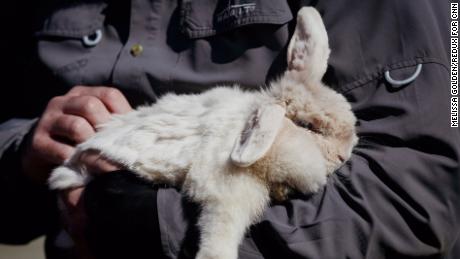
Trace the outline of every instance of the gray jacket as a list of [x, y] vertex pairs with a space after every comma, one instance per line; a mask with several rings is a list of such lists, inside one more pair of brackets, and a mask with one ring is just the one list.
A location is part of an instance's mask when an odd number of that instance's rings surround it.
[[[367, 0], [334, 1], [330, 0], [292, 1], [266, 0], [98, 1], [55, 1], [32, 8], [36, 12], [31, 16], [18, 5], [18, 13], [33, 26], [25, 28], [13, 28], [5, 23], [7, 37], [1, 43], [12, 65], [1, 77], [12, 83], [1, 97], [2, 122], [0, 130], [0, 240], [6, 242], [24, 242], [53, 228], [55, 216], [49, 193], [22, 180], [18, 160], [21, 144], [50, 97], [64, 93], [76, 85], [105, 85], [117, 87], [125, 94], [133, 106], [153, 102], [160, 96], [170, 91], [181, 93], [200, 92], [221, 83], [237, 82], [248, 88], [255, 88], [275, 77], [285, 68], [286, 46], [293, 29], [295, 13], [300, 4], [315, 6], [323, 16], [329, 34], [332, 53], [324, 81], [344, 94], [352, 104], [359, 121], [358, 129], [360, 140], [350, 161], [333, 175], [325, 189], [311, 198], [299, 197], [271, 207], [264, 215], [262, 221], [249, 232], [240, 248], [240, 258], [460, 258], [460, 247], [455, 245], [460, 229], [460, 181], [459, 177], [460, 131], [450, 127], [449, 20], [449, 1], [417, 0]], [[158, 191], [158, 213], [163, 248], [168, 258], [176, 258], [187, 230], [187, 224], [179, 194], [175, 189], [165, 188]], [[388, 70], [394, 78], [408, 78], [420, 63], [423, 71], [414, 82], [396, 88], [385, 80], [384, 73]], [[4, 20], [18, 19], [11, 10]], [[16, 101], [14, 107], [4, 105], [8, 98]]]

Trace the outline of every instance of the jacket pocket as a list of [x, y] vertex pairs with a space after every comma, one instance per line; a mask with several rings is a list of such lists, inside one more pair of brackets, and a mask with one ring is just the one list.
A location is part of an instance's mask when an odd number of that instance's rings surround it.
[[35, 33], [37, 44], [37, 53], [39, 58], [39, 62], [50, 72], [52, 77], [59, 80], [60, 84], [67, 88], [80, 84], [91, 85], [106, 84], [109, 80], [111, 71], [117, 55], [121, 48], [121, 43], [110, 40], [116, 38], [110, 34], [110, 30], [105, 30], [105, 16], [104, 11], [108, 4], [96, 2], [98, 3], [86, 3], [54, 6], [45, 14], [40, 27]]
[[213, 1], [211, 0], [201, 1], [183, 0], [181, 6], [181, 15], [182, 31], [190, 38], [198, 38], [211, 36], [234, 29], [238, 27], [246, 26], [252, 24], [265, 24], [282, 25], [292, 20], [293, 16], [287, 1], [271, 0], [225, 0]]

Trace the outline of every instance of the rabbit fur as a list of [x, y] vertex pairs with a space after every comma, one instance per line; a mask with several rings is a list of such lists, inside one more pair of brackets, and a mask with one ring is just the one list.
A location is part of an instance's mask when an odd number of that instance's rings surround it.
[[298, 13], [295, 31], [288, 47], [288, 69], [280, 78], [271, 83], [267, 89], [258, 91], [243, 91], [236, 85], [232, 87], [218, 87], [197, 95], [184, 95], [168, 94], [150, 106], [141, 107], [127, 114], [116, 115], [91, 138], [77, 146], [76, 151], [64, 164], [53, 171], [49, 179], [50, 189], [59, 190], [85, 185], [90, 179], [85, 167], [79, 162], [81, 155], [87, 152], [97, 152], [106, 159], [121, 165], [142, 177], [151, 181], [165, 183], [180, 187], [184, 195], [203, 206], [198, 222], [201, 235], [197, 259], [237, 259], [238, 247], [248, 227], [257, 222], [272, 198], [284, 200], [291, 189], [304, 193], [316, 192], [325, 185], [328, 176], [348, 159], [357, 140], [355, 125], [356, 119], [349, 104], [343, 96], [323, 84], [321, 80], [326, 70], [329, 53], [328, 37], [320, 15], [313, 7], [303, 7]]

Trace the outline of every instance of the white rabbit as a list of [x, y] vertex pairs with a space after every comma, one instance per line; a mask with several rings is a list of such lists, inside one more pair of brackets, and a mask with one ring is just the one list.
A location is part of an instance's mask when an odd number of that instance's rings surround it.
[[84, 185], [90, 178], [79, 158], [86, 152], [96, 152], [106, 159], [122, 165], [137, 174], [151, 181], [165, 183], [181, 187], [184, 194], [203, 207], [198, 222], [201, 234], [200, 246], [196, 259], [236, 259], [238, 247], [247, 228], [257, 221], [269, 203], [270, 198], [285, 199], [288, 191], [293, 189], [305, 193], [315, 192], [325, 185], [327, 177], [350, 157], [352, 149], [357, 142], [355, 127], [356, 119], [349, 104], [344, 97], [321, 83], [321, 79], [326, 70], [329, 54], [328, 37], [320, 15], [315, 9], [303, 7], [298, 13], [296, 30], [288, 48], [288, 70], [266, 90], [248, 92], [236, 87], [219, 87], [197, 95], [166, 95], [151, 106], [143, 107], [124, 115], [116, 115], [93, 137], [78, 146], [73, 156], [62, 165], [54, 170], [49, 180], [51, 189], [61, 190]]

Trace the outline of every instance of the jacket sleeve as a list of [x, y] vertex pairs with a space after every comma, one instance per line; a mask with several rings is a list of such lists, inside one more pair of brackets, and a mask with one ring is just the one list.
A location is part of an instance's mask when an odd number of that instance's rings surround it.
[[3, 51], [2, 58], [4, 65], [0, 71], [1, 82], [0, 107], [0, 243], [24, 243], [44, 233], [45, 221], [49, 220], [53, 210], [49, 205], [50, 194], [46, 191], [44, 186], [36, 186], [23, 177], [20, 168], [20, 148], [25, 137], [35, 124], [36, 119], [31, 119], [39, 116], [51, 94], [49, 81], [42, 80], [43, 70], [35, 68], [36, 60], [34, 52], [34, 42], [33, 33], [35, 24], [34, 19], [37, 6], [32, 0], [24, 2], [11, 2], [5, 3], [3, 11], [0, 17], [0, 27], [4, 36], [0, 41], [0, 46]]
[[27, 120], [13, 119], [0, 124], [0, 231], [0, 243], [6, 243], [19, 244], [27, 242], [39, 236], [44, 234], [54, 214], [54, 204], [52, 196], [45, 186], [40, 186], [31, 182], [23, 176], [20, 167], [20, 148], [25, 136], [35, 124], [36, 120]]

